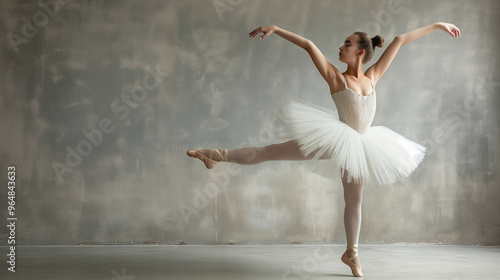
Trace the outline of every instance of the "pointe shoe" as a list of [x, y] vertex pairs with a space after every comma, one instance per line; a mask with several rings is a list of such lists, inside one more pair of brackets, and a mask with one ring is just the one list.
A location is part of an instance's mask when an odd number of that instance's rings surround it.
[[205, 165], [207, 169], [211, 169], [214, 168], [217, 162], [227, 161], [227, 157], [228, 153], [226, 149], [205, 149], [208, 150], [208, 157], [200, 153], [200, 150], [189, 150], [187, 151], [187, 155], [193, 158], [197, 158], [201, 160]]
[[[342, 262], [343, 262], [350, 267], [354, 276], [359, 277], [363, 276], [363, 274], [361, 266], [353, 262], [354, 259], [358, 258], [358, 262], [359, 264], [358, 249], [357, 244], [355, 245], [349, 245], [344, 253], [341, 258]], [[350, 249], [356, 253], [351, 256], [350, 258], [347, 254], [347, 253]]]

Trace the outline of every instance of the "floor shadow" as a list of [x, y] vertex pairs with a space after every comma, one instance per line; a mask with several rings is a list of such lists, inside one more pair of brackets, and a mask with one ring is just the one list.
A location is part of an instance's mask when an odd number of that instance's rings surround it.
[[353, 277], [356, 279], [363, 279], [363, 277], [355, 277], [351, 274], [345, 273], [347, 274], [335, 273], [331, 273], [323, 272], [325, 273], [317, 272], [313, 272], [315, 273], [310, 273], [311, 275], [313, 274], [319, 277], [332, 277], [336, 279], [340, 278], [341, 277], [347, 279], [353, 279]]

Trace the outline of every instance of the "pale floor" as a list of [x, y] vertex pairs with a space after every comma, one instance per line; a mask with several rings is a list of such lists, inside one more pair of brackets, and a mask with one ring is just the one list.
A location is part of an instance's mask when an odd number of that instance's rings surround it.
[[[349, 268], [340, 261], [340, 257], [344, 250], [344, 246], [336, 245], [288, 245], [246, 246], [231, 245], [227, 246], [66, 246], [16, 247], [16, 273], [7, 272], [6, 257], [7, 247], [1, 247], [1, 263], [0, 279], [96, 279], [119, 280], [166, 279], [313, 279], [353, 279]], [[357, 279], [479, 279], [500, 279], [500, 247], [480, 246], [410, 245], [366, 245], [361, 247], [360, 254], [365, 276]]]

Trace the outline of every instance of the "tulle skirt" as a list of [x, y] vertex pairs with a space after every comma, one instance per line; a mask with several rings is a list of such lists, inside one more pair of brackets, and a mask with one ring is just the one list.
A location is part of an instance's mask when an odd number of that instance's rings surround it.
[[295, 140], [303, 156], [315, 155], [312, 159], [308, 161], [305, 166], [315, 173], [327, 178], [340, 179], [344, 177], [350, 182], [381, 185], [394, 183], [398, 178], [409, 176], [416, 168], [423, 159], [426, 148], [383, 126], [373, 126], [368, 128], [363, 135], [359, 133], [346, 124], [339, 120], [338, 112], [321, 106], [309, 105], [294, 100], [289, 102], [279, 110], [275, 110], [275, 114], [284, 124], [277, 134], [278, 140], [284, 141]]

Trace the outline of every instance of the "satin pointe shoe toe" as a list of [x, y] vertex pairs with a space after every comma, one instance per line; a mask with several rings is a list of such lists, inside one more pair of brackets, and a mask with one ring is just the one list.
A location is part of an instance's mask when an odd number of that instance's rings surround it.
[[[341, 258], [342, 262], [343, 262], [350, 267], [353, 275], [357, 277], [359, 277], [363, 276], [362, 268], [359, 264], [359, 258], [358, 253], [357, 246], [348, 246], [347, 250], [344, 253]], [[350, 250], [355, 251], [353, 252], [355, 253], [350, 256], [346, 253]], [[357, 263], [353, 261], [357, 258], [358, 259]]]
[[211, 169], [214, 168], [217, 162], [227, 161], [227, 150], [225, 149], [203, 149], [201, 150], [189, 150], [187, 151], [187, 155], [193, 158], [197, 158], [201, 160], [205, 165], [207, 169]]

